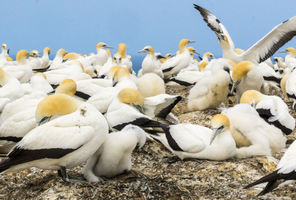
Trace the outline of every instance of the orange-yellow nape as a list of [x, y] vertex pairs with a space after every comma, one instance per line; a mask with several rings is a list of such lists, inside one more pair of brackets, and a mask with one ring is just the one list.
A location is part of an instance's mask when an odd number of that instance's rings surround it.
[[144, 102], [144, 99], [138, 90], [131, 88], [124, 88], [119, 92], [118, 97], [119, 101], [126, 104], [131, 104], [136, 105], [143, 106]]

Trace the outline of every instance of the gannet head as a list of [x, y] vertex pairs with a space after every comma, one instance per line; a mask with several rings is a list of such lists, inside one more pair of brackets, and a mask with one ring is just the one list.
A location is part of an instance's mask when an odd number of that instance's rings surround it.
[[28, 54], [27, 50], [19, 50], [16, 56], [16, 59], [18, 63], [25, 63], [25, 60]]
[[69, 114], [75, 112], [78, 108], [80, 104], [80, 102], [74, 98], [68, 95], [64, 94], [54, 94], [46, 97], [42, 100], [39, 103], [37, 107], [35, 115], [36, 121], [39, 125], [44, 122], [48, 120], [50, 118], [54, 116], [64, 115]]
[[80, 58], [82, 56], [80, 54], [73, 52], [69, 53], [68, 52], [65, 56], [64, 54], [63, 61], [73, 60], [76, 60]]
[[43, 54], [50, 54], [51, 53], [51, 49], [49, 47], [45, 47], [43, 50]]
[[99, 42], [98, 44], [97, 42], [96, 48], [97, 50], [102, 49], [107, 49], [107, 48], [111, 49], [114, 47], [109, 46], [103, 42]]
[[201, 72], [203, 72], [208, 64], [208, 61], [202, 61], [199, 66]]
[[152, 46], [146, 46], [141, 50], [137, 52], [140, 53], [146, 53], [152, 55], [154, 55], [154, 48], [153, 50]]
[[29, 57], [35, 57], [33, 58], [40, 57], [40, 55], [39, 51], [35, 50], [33, 50], [29, 53]]
[[121, 58], [125, 58], [126, 56], [126, 44], [124, 43], [120, 43], [118, 46], [118, 53], [120, 54]]
[[188, 47], [187, 49], [190, 53], [193, 58], [194, 54], [198, 55], [199, 56], [201, 55], [192, 47]]
[[114, 66], [110, 69], [109, 74], [112, 78], [113, 82], [113, 86], [116, 86], [117, 83], [123, 79], [130, 76], [130, 74], [128, 68], [119, 66], [117, 65]]
[[8, 56], [7, 58], [6, 56], [6, 60], [9, 61], [13, 61], [13, 59], [12, 58]]
[[126, 104], [130, 105], [134, 107], [141, 112], [143, 112], [144, 99], [138, 90], [131, 88], [123, 88], [118, 94], [118, 98], [120, 102]]
[[252, 62], [248, 61], [242, 61], [233, 67], [232, 76], [233, 81], [233, 85], [231, 91], [232, 94], [234, 90], [237, 86], [242, 78], [253, 68], [254, 64]]
[[211, 140], [210, 144], [214, 141], [215, 137], [220, 133], [224, 132], [224, 131], [229, 129], [230, 125], [230, 123], [229, 119], [226, 115], [222, 114], [216, 114], [211, 120], [211, 126], [213, 130], [213, 136]]
[[71, 79], [65, 79], [65, 81], [64, 79], [56, 89], [55, 93], [58, 94], [62, 93], [63, 94], [69, 95], [70, 96], [74, 96], [75, 92], [76, 94], [77, 85], [75, 81]]
[[222, 49], [229, 49], [230, 47], [230, 45], [229, 40], [227, 36], [221, 33], [216, 33], [216, 34], [218, 38], [218, 42]]
[[291, 47], [289, 47], [284, 50], [279, 52], [282, 53], [288, 53], [289, 55], [296, 56], [296, 52], [295, 48]]
[[7, 46], [4, 42], [1, 46], [2, 51], [3, 50], [6, 50], [7, 48]]
[[186, 48], [187, 44], [191, 43], [195, 43], [195, 41], [193, 41], [186, 39], [181, 39], [181, 41], [179, 43], [179, 49], [177, 53], [178, 54], [182, 53]]
[[67, 51], [63, 49], [59, 49], [57, 53], [57, 55], [58, 55], [62, 57], [64, 57], [67, 53]]
[[241, 103], [245, 103], [249, 104], [253, 106], [257, 105], [263, 98], [263, 94], [258, 91], [254, 90], [248, 90], [244, 92], [241, 97], [240, 102]]

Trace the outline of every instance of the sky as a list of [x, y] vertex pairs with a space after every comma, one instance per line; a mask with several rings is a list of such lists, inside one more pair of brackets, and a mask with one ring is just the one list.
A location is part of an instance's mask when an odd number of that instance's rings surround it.
[[[202, 54], [208, 51], [213, 52], [217, 57], [222, 54], [215, 35], [207, 26], [198, 12], [193, 7], [193, 2], [211, 11], [226, 27], [234, 42], [236, 47], [247, 49], [267, 33], [275, 26], [287, 19], [295, 15], [296, 0], [279, 1], [275, 0], [250, 0], [246, 1], [230, 0], [183, 0], [151, 0], [147, 1], [139, 0], [42, 0], [13, 0], [5, 1], [1, 0], [1, 22], [0, 43], [6, 43], [13, 56], [20, 48], [29, 50], [36, 49], [40, 51], [47, 46], [51, 48], [53, 55], [59, 48], [63, 48], [69, 52], [88, 53], [95, 52], [95, 46], [98, 42], [102, 41], [115, 48], [112, 53], [116, 52], [117, 44], [123, 42], [127, 44], [127, 53], [133, 56], [139, 56], [138, 51], [148, 44], [154, 47], [155, 51], [163, 54], [177, 52], [179, 39], [186, 38], [196, 41], [192, 46]], [[296, 46], [296, 37], [283, 47]]]

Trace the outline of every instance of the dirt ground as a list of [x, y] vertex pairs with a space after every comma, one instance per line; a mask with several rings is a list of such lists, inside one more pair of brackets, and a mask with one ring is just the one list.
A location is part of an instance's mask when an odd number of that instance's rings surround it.
[[[244, 159], [233, 159], [219, 162], [204, 160], [177, 161], [172, 157], [174, 156], [157, 142], [147, 141], [144, 147], [138, 150], [133, 153], [133, 168], [132, 172], [115, 178], [106, 180], [102, 183], [88, 183], [84, 182], [72, 183], [65, 182], [58, 177], [56, 171], [42, 170], [34, 168], [29, 170], [25, 170], [15, 173], [8, 173], [0, 175], [0, 199], [296, 199], [296, 191], [295, 184], [290, 184], [278, 189], [273, 192], [259, 198], [256, 196], [260, 191], [263, 185], [245, 190], [243, 187], [255, 180], [267, 174], [275, 169], [277, 162], [283, 154], [283, 152], [278, 153], [270, 157], [260, 157]], [[185, 98], [175, 107], [174, 112], [178, 117], [181, 122], [188, 122], [208, 126], [212, 116], [220, 111], [216, 109], [212, 109], [200, 112], [187, 112], [186, 107], [186, 103]], [[179, 94], [186, 98], [189, 90], [182, 87], [170, 87], [166, 90], [171, 94]], [[81, 175], [82, 165], [73, 169], [69, 170], [70, 175], [77, 176]], [[295, 132], [287, 138], [291, 141], [295, 139]], [[293, 116], [296, 116], [296, 112], [292, 111]]]

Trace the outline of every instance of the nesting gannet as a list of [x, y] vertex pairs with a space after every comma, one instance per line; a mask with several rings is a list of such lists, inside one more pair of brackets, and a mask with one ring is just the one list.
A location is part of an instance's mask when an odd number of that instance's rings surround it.
[[9, 56], [9, 49], [7, 49], [7, 45], [3, 43], [2, 45], [1, 43], [1, 48], [0, 59], [4, 59]]
[[132, 71], [132, 65], [131, 56], [126, 54], [126, 48], [127, 48], [125, 43], [121, 43], [119, 44], [118, 45], [118, 52], [113, 55], [113, 58], [115, 62], [119, 65], [122, 65], [128, 68], [131, 73]]
[[83, 174], [86, 179], [90, 182], [98, 182], [102, 180], [100, 177], [106, 177], [110, 178], [130, 171], [132, 166], [131, 155], [133, 151], [137, 146], [140, 148], [145, 144], [146, 138], [145, 132], [140, 128], [136, 126], [132, 125], [126, 125], [121, 131], [108, 134], [104, 142], [93, 156], [89, 158], [86, 165], [83, 170]]
[[103, 78], [107, 77], [110, 70], [112, 66], [116, 65], [113, 61], [113, 59], [111, 55], [111, 53], [109, 49], [106, 50], [108, 54], [108, 58], [106, 62], [103, 66], [99, 67], [99, 69], [96, 65], [95, 71], [96, 75], [97, 73], [99, 78]]
[[7, 73], [16, 78], [22, 83], [25, 83], [29, 81], [32, 75], [32, 68], [29, 62], [27, 62], [26, 58], [28, 54], [29, 53], [25, 50], [19, 50], [16, 56], [17, 64], [15, 65], [11, 65], [4, 67], [4, 69]]
[[188, 49], [186, 48], [187, 44], [192, 43], [194, 43], [194, 41], [191, 41], [187, 39], [182, 39], [179, 43], [179, 49], [176, 56], [166, 60], [161, 66], [161, 68], [163, 72], [165, 77], [169, 77], [176, 74], [182, 69], [188, 66], [190, 63], [192, 59], [192, 58]]
[[[51, 169], [58, 170], [63, 179], [67, 181], [71, 180], [66, 172], [66, 168], [72, 168], [87, 160], [90, 156], [94, 154], [99, 147], [103, 143], [108, 132], [108, 125], [103, 115], [99, 112], [91, 105], [87, 103], [82, 103], [67, 95], [61, 94], [56, 94], [56, 104], [65, 109], [72, 107], [75, 111], [66, 115], [37, 127], [31, 131], [19, 142], [15, 146], [8, 155], [8, 159], [2, 160], [0, 163], [0, 172], [4, 172], [20, 170], [32, 167], [36, 167], [44, 169]], [[44, 113], [54, 108], [54, 107], [44, 108]], [[48, 97], [48, 98], [52, 98], [53, 95]]]
[[57, 52], [55, 57], [51, 63], [50, 68], [49, 66], [48, 70], [58, 69], [60, 64], [63, 62], [63, 58], [67, 53], [67, 51], [63, 49], [59, 49]]
[[147, 73], [137, 79], [136, 83], [139, 91], [142, 95], [143, 97], [147, 97], [154, 96], [160, 94], [164, 94], [165, 92], [165, 84], [162, 78], [161, 78], [157, 75], [154, 73]]
[[253, 156], [264, 155], [271, 155], [272, 152], [277, 152], [285, 148], [286, 138], [282, 133], [281, 130], [269, 124], [261, 118], [256, 110], [251, 105], [247, 104], [238, 104], [233, 107], [226, 109], [221, 113], [224, 114], [229, 118], [230, 122], [230, 131], [235, 141], [238, 148], [236, 151], [236, 158], [244, 158]]
[[296, 160], [295, 159], [296, 145], [296, 141], [294, 141], [286, 151], [285, 153], [279, 162], [275, 171], [269, 174], [250, 184], [245, 187], [245, 189], [252, 187], [259, 184], [267, 182], [266, 186], [265, 187], [258, 195], [263, 195], [271, 191], [279, 186], [284, 185], [286, 181], [295, 181], [295, 172], [296, 168], [295, 164]]
[[204, 77], [201, 78], [190, 91], [188, 97], [188, 109], [192, 111], [193, 110], [204, 110], [208, 108], [215, 108], [220, 105], [224, 101], [225, 101], [229, 92], [228, 86], [230, 82], [230, 76], [229, 74], [230, 70], [230, 66], [222, 64], [216, 63], [220, 65], [215, 65], [209, 72], [204, 73]]
[[235, 142], [232, 137], [229, 131], [230, 125], [229, 119], [225, 115], [219, 114], [213, 117], [211, 121], [212, 130], [206, 127], [201, 126], [193, 124], [183, 124], [171, 125], [167, 127], [163, 127], [164, 133], [158, 133], [155, 135], [151, 134], [151, 137], [159, 141], [174, 154], [178, 156], [182, 160], [186, 158], [193, 158], [215, 160], [224, 160], [230, 158], [234, 156], [236, 151]]
[[36, 72], [44, 72], [49, 68], [50, 64], [50, 62], [49, 55], [51, 51], [49, 47], [45, 47], [43, 50], [43, 56], [38, 60], [40, 60], [40, 64], [39, 66], [34, 68], [32, 65], [32, 70]]
[[280, 97], [276, 96], [271, 96], [265, 95], [257, 91], [253, 90], [246, 90], [248, 91], [244, 92], [240, 100], [240, 103], [247, 103], [253, 105], [260, 116], [263, 119], [268, 123], [272, 125], [281, 130], [283, 134], [289, 135], [294, 130], [295, 126], [295, 119], [290, 115], [288, 106], [286, 104]]
[[174, 57], [172, 56], [176, 56], [174, 54], [168, 53], [163, 57], [165, 58], [161, 58], [160, 61], [162, 63], [163, 63], [168, 59]]
[[[289, 99], [286, 89], [287, 91], [287, 81], [291, 74], [291, 71], [288, 71], [282, 78], [280, 84], [281, 89], [283, 93], [284, 98], [287, 102]], [[289, 82], [289, 87], [288, 89], [291, 94], [292, 92], [292, 90], [290, 89], [294, 88], [290, 86], [293, 86], [290, 84], [294, 84], [293, 77]], [[295, 109], [295, 102], [294, 104], [293, 102], [292, 108]], [[289, 97], [293, 99], [292, 96], [293, 98], [293, 95], [289, 95], [291, 96]], [[294, 100], [292, 101], [294, 102]], [[294, 75], [295, 77], [295, 74]]]
[[296, 16], [293, 17], [276, 26], [266, 35], [260, 40], [247, 50], [241, 54], [237, 54], [234, 50], [234, 44], [229, 34], [226, 29], [220, 21], [220, 20], [216, 18], [213, 14], [204, 8], [195, 4], [194, 3], [194, 8], [198, 10], [202, 16], [204, 20], [211, 29], [217, 36], [219, 44], [222, 49], [223, 53], [223, 58], [230, 59], [236, 63], [243, 61], [248, 60], [254, 63], [260, 63], [271, 57], [277, 50], [290, 40], [296, 35]]
[[143, 49], [138, 52], [139, 53], [144, 53], [148, 54], [146, 56], [142, 62], [142, 75], [146, 74], [147, 73], [154, 73], [158, 75], [162, 78], [163, 78], [163, 74], [161, 68], [160, 70], [161, 64], [160, 62], [155, 55], [154, 50], [152, 47], [153, 46], [145, 46]]
[[296, 52], [295, 48], [291, 47], [288, 48], [282, 51], [279, 52], [283, 53], [287, 53], [289, 54], [285, 56], [285, 63], [287, 66], [288, 67], [291, 69], [295, 67], [296, 67]]
[[262, 75], [264, 80], [263, 85], [263, 89], [264, 93], [268, 93], [270, 89], [279, 90], [280, 90], [279, 88], [281, 79], [281, 75], [278, 74], [274, 69], [264, 62], [263, 62], [259, 64], [258, 69]]
[[276, 64], [274, 65], [274, 69], [277, 74], [280, 74], [278, 75], [282, 77], [289, 71], [291, 70], [286, 66], [286, 64], [284, 62], [283, 58], [281, 57], [274, 57], [274, 60]]
[[111, 48], [113, 47], [109, 46], [103, 42], [99, 42], [98, 44], [97, 42], [96, 48], [97, 54], [92, 56], [93, 57], [94, 57], [93, 65], [98, 65], [102, 66], [107, 62], [108, 58], [108, 54], [106, 50], [107, 48]]
[[19, 81], [14, 77], [11, 76], [7, 73], [1, 68], [0, 69], [0, 86], [1, 84], [0, 93], [0, 108], [1, 112], [2, 110], [7, 103], [20, 97], [24, 95], [24, 92]]
[[116, 65], [111, 68], [109, 73], [112, 78], [113, 82], [113, 86], [115, 86], [118, 88], [134, 88], [136, 89], [137, 87], [135, 83], [132, 79], [131, 75], [128, 69], [128, 68]]
[[136, 125], [144, 128], [159, 127], [160, 123], [151, 119], [152, 118], [142, 113], [144, 112], [143, 107], [144, 103], [144, 99], [140, 93], [140, 92], [135, 89], [131, 88], [123, 88], [118, 94], [112, 101], [108, 108], [106, 115], [106, 118], [110, 127], [113, 129], [120, 130], [127, 125], [130, 124]]
[[244, 91], [253, 89], [254, 90], [260, 91], [262, 87], [264, 79], [258, 65], [253, 64], [252, 62], [247, 61], [243, 61], [234, 66], [234, 67], [232, 74], [233, 85], [232, 86], [231, 92], [232, 94], [235, 88], [236, 90], [236, 94], [237, 102], [239, 102], [239, 99]]

